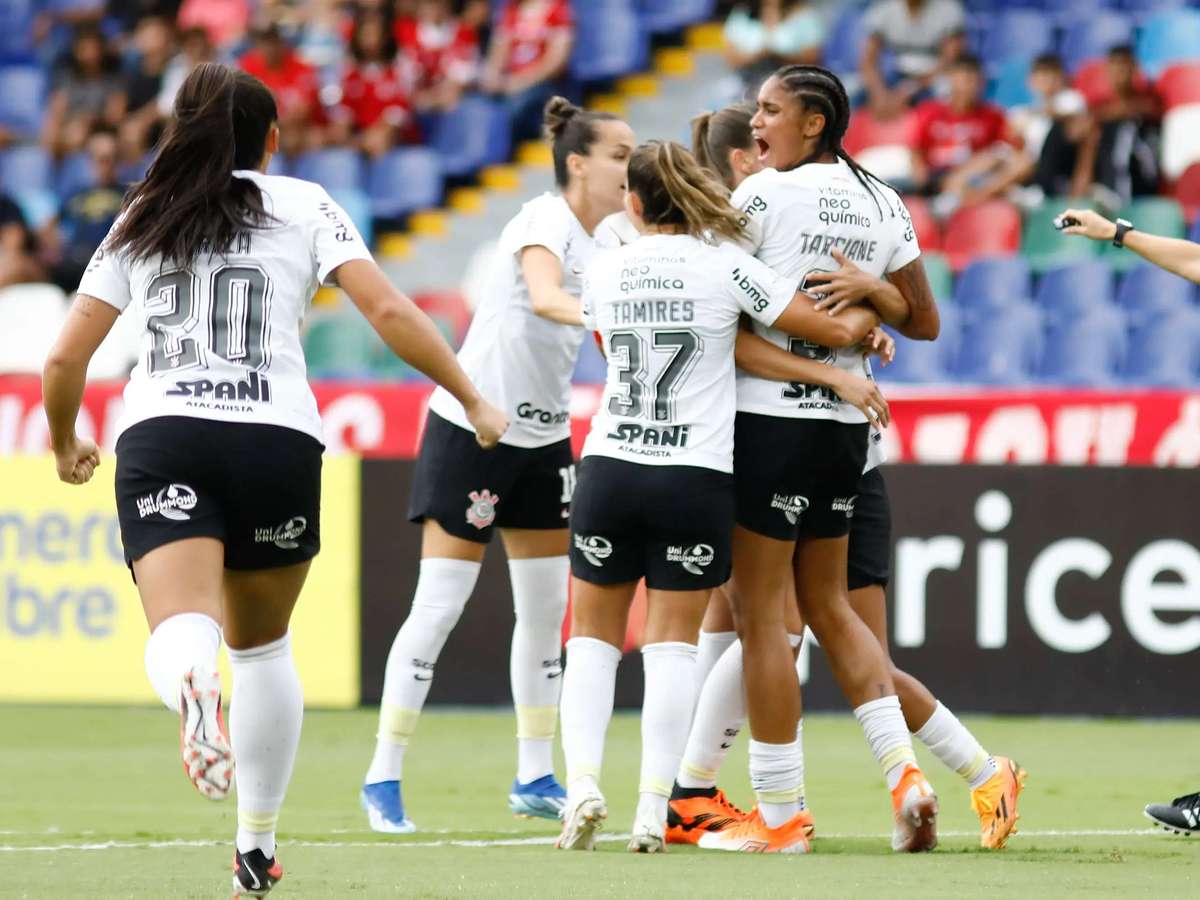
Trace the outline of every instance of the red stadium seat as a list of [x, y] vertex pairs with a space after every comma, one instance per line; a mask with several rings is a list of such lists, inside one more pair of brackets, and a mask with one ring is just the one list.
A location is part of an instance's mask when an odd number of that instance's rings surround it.
[[461, 293], [457, 291], [424, 291], [413, 295], [412, 299], [418, 307], [432, 317], [440, 318], [453, 325], [456, 341], [462, 341], [471, 320], [471, 313]]
[[1200, 216], [1200, 163], [1194, 163], [1185, 170], [1174, 187], [1173, 195], [1183, 208], [1186, 220], [1190, 223], [1196, 222]]
[[1166, 109], [1185, 104], [1200, 103], [1200, 63], [1180, 63], [1169, 67], [1162, 75], [1157, 84], [1158, 91], [1162, 98]]
[[930, 210], [927, 202], [924, 198], [915, 196], [908, 196], [903, 199], [911, 217], [918, 242], [922, 252], [936, 251], [942, 249], [943, 243], [941, 228]]
[[[1073, 85], [1087, 100], [1089, 107], [1093, 107], [1112, 98], [1113, 94], [1106, 69], [1106, 62], [1104, 58], [1094, 58], [1084, 63], [1077, 72], [1073, 80]], [[1140, 88], [1144, 88], [1150, 82], [1140, 70], [1135, 76], [1135, 83]]]
[[958, 273], [976, 256], [1006, 256], [1015, 254], [1019, 249], [1021, 232], [1021, 218], [1017, 208], [1012, 204], [1000, 199], [981, 204], [962, 208], [951, 217], [944, 230], [943, 251], [952, 269]]
[[850, 154], [855, 155], [870, 147], [889, 145], [900, 145], [913, 146], [916, 138], [917, 118], [914, 110], [908, 110], [905, 114], [884, 122], [878, 120], [864, 108], [853, 112], [843, 143], [844, 147]]

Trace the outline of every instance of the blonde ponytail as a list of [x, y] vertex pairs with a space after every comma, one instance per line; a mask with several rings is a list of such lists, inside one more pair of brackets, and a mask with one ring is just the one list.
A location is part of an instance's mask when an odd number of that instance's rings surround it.
[[630, 161], [628, 177], [629, 188], [642, 200], [644, 221], [652, 225], [669, 225], [679, 227], [695, 237], [705, 238], [712, 235], [738, 240], [744, 233], [741, 213], [729, 203], [729, 190], [698, 163], [691, 153], [676, 142], [651, 141], [638, 147]]

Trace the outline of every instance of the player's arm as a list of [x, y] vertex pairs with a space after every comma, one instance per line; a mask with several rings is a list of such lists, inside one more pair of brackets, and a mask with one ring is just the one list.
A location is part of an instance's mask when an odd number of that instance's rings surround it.
[[88, 366], [97, 349], [111, 330], [120, 313], [118, 309], [90, 295], [78, 294], [59, 335], [44, 364], [42, 383], [43, 400], [59, 477], [64, 482], [78, 484], [87, 483], [100, 461], [95, 441], [78, 438], [75, 425], [83, 397]]
[[807, 277], [806, 286], [812, 285], [821, 288], [822, 297], [816, 304], [816, 310], [828, 310], [828, 315], [835, 316], [852, 305], [864, 302], [871, 304], [885, 323], [894, 325], [893, 318], [907, 317], [907, 305], [898, 288], [889, 282], [873, 276], [859, 268], [837, 248], [831, 250], [831, 255], [841, 268], [834, 272], [814, 272]]
[[578, 299], [565, 291], [562, 286], [563, 276], [561, 260], [550, 250], [543, 245], [529, 245], [520, 252], [520, 267], [529, 290], [533, 311], [539, 316], [561, 324], [570, 325], [582, 325], [581, 305]]
[[[1200, 283], [1200, 244], [1185, 240], [1159, 236], [1139, 231], [1134, 228], [1125, 234], [1123, 245], [1153, 264], [1196, 283]], [[1062, 219], [1073, 219], [1078, 223], [1064, 228], [1064, 233], [1084, 236], [1095, 240], [1112, 241], [1116, 234], [1116, 224], [1093, 211], [1068, 209], [1062, 215]]]
[[856, 407], [873, 422], [885, 427], [890, 423], [890, 412], [887, 402], [873, 381], [842, 369], [793, 354], [755, 334], [744, 329], [739, 329], [735, 346], [735, 360], [738, 367], [751, 375], [770, 380], [820, 385], [831, 389], [846, 402]]
[[364, 259], [352, 259], [335, 268], [336, 280], [388, 346], [400, 357], [450, 392], [462, 405], [481, 445], [487, 448], [495, 445], [508, 427], [506, 416], [484, 399], [459, 364], [454, 352], [433, 323], [410, 299], [394, 287], [375, 262]]
[[829, 348], [846, 348], [861, 342], [870, 330], [880, 324], [880, 317], [873, 307], [864, 305], [851, 307], [835, 317], [816, 308], [812, 300], [802, 292], [796, 292], [791, 302], [773, 323], [773, 327], [792, 335]]
[[895, 320], [884, 317], [884, 321], [898, 330], [903, 336], [916, 340], [935, 340], [940, 332], [940, 317], [921, 258], [917, 258], [886, 276], [889, 282], [896, 286], [905, 303], [904, 315], [896, 315]]

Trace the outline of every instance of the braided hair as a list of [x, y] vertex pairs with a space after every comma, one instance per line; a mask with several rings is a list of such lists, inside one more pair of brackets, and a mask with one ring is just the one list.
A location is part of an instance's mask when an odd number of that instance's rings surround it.
[[[884, 181], [858, 164], [843, 147], [842, 143], [850, 122], [851, 108], [850, 101], [842, 81], [831, 71], [820, 66], [795, 64], [782, 67], [772, 74], [805, 109], [815, 108], [825, 115], [826, 124], [811, 155], [791, 168], [810, 163], [827, 154], [845, 162], [857, 179], [874, 199], [882, 217], [883, 210], [877, 185], [892, 187]], [[888, 203], [891, 214], [895, 217], [895, 209]]]

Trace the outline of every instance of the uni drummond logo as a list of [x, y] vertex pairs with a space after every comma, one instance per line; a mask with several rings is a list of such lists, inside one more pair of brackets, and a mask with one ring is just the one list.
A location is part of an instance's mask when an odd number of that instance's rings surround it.
[[603, 567], [603, 561], [607, 559], [612, 555], [613, 549], [611, 542], [607, 539], [599, 536], [592, 536], [574, 535], [574, 546], [592, 566]]
[[186, 521], [191, 518], [190, 511], [195, 508], [197, 501], [197, 494], [190, 486], [173, 483], [153, 494], [138, 498], [136, 502], [139, 514], [139, 518], [143, 519], [151, 515], [158, 514], [165, 518], [177, 521]]
[[91, 512], [74, 514], [59, 510], [16, 510], [0, 507], [0, 638], [33, 639], [77, 636], [94, 640], [107, 638], [115, 632], [119, 601], [107, 583], [95, 583], [103, 579], [111, 581], [113, 572], [121, 573], [125, 564], [116, 515]]
[[715, 557], [714, 548], [710, 545], [701, 543], [690, 547], [674, 546], [668, 546], [666, 556], [668, 562], [680, 562], [684, 570], [695, 575], [703, 575], [706, 567], [712, 563]]

